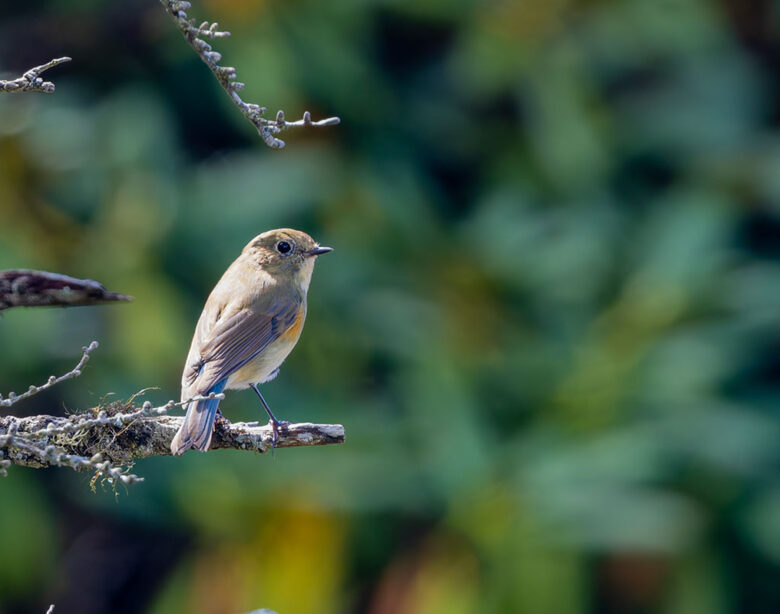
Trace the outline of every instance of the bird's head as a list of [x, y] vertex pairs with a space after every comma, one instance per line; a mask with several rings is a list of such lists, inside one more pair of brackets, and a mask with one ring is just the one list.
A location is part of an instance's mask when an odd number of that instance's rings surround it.
[[301, 231], [286, 228], [268, 231], [255, 237], [244, 249], [244, 254], [265, 271], [269, 273], [279, 281], [292, 280], [307, 289], [310, 281], [314, 262], [317, 256], [330, 252], [333, 248], [320, 246], [309, 235]]

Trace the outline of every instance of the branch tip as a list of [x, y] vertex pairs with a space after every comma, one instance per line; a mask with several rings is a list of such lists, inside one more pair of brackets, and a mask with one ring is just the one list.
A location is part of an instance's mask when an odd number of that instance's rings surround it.
[[237, 80], [236, 68], [219, 66], [218, 62], [222, 60], [222, 55], [199, 37], [218, 38], [230, 36], [230, 32], [217, 30], [219, 24], [206, 21], [195, 27], [195, 20], [188, 18], [186, 11], [191, 8], [191, 3], [180, 0], [160, 0], [167, 13], [174, 19], [187, 42], [209, 68], [225, 91], [247, 120], [254, 125], [263, 141], [272, 149], [283, 149], [286, 142], [274, 136], [283, 130], [299, 126], [322, 127], [333, 126], [340, 123], [339, 118], [333, 117], [318, 121], [312, 121], [310, 113], [306, 112], [301, 120], [290, 122], [285, 121], [283, 112], [279, 111], [274, 119], [263, 118], [266, 108], [243, 101], [237, 92], [245, 88], [245, 84]]
[[20, 269], [0, 271], [0, 311], [13, 307], [54, 306], [75, 306], [90, 305], [108, 302], [120, 302], [131, 301], [132, 297], [108, 291], [102, 284], [94, 280], [80, 279], [56, 273]]
[[33, 92], [52, 93], [56, 90], [53, 82], [43, 80], [40, 76], [42, 73], [58, 65], [71, 61], [72, 58], [65, 56], [59, 58], [55, 58], [44, 64], [32, 68], [28, 70], [20, 77], [16, 79], [6, 81], [0, 80], [0, 92], [6, 92], [10, 93], [19, 92]]

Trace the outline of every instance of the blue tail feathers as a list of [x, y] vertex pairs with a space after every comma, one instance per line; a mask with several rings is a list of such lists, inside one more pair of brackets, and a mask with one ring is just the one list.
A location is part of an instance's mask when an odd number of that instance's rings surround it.
[[[220, 400], [216, 398], [189, 403], [184, 422], [171, 443], [171, 450], [174, 455], [179, 455], [191, 448], [206, 451], [209, 447], [212, 438], [213, 428]], [[218, 394], [223, 391], [228, 379], [224, 379], [213, 386], [207, 394], [214, 393]]]

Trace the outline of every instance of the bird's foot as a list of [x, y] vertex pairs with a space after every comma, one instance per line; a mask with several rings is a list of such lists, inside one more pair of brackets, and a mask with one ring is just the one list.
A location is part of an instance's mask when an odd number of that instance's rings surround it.
[[290, 424], [290, 422], [285, 420], [271, 419], [269, 421], [269, 425], [271, 425], [272, 431], [272, 450], [274, 450], [276, 446], [279, 436], [280, 429], [286, 429]]

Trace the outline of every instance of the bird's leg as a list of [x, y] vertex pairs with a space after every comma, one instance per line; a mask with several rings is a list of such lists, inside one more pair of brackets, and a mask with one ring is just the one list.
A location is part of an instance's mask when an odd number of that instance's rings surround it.
[[280, 426], [286, 426], [290, 424], [288, 421], [281, 421], [276, 418], [257, 386], [256, 384], [250, 384], [250, 387], [255, 391], [266, 411], [270, 419], [272, 426], [273, 437], [272, 438], [272, 449], [274, 448], [278, 439], [278, 431]]

